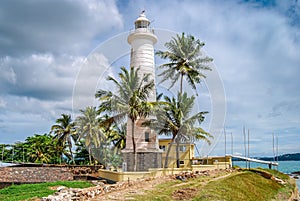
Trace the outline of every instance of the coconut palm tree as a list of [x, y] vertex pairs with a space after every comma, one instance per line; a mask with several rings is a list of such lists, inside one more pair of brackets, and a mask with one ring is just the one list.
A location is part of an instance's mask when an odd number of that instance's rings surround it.
[[75, 124], [76, 123], [72, 122], [71, 116], [66, 114], [62, 114], [62, 117], [56, 120], [56, 122], [57, 124], [52, 126], [51, 129], [51, 133], [54, 133], [55, 135], [54, 137], [56, 140], [57, 138], [60, 145], [64, 146], [66, 145], [69, 149], [69, 154], [67, 154], [67, 157], [75, 164], [74, 158], [72, 150], [72, 140], [75, 141], [76, 141], [77, 137], [76, 136]]
[[126, 144], [126, 131], [127, 125], [128, 124], [124, 123], [120, 125], [119, 125], [115, 123], [111, 126], [113, 127], [109, 130], [108, 129], [107, 135], [108, 139], [113, 142], [114, 148], [114, 153], [116, 154], [120, 154], [120, 150], [124, 149]]
[[83, 114], [82, 115], [77, 117], [75, 121], [77, 127], [76, 132], [78, 135], [78, 140], [80, 140], [84, 139], [85, 145], [88, 149], [89, 153], [89, 158], [90, 164], [92, 163], [91, 154], [91, 148], [93, 147], [95, 148], [100, 147], [100, 143], [104, 140], [104, 135], [100, 128], [100, 125], [98, 117], [98, 113], [96, 109], [96, 107], [88, 107], [84, 110], [79, 111]]
[[41, 135], [35, 134], [34, 136], [28, 137], [26, 139], [24, 145], [24, 147], [28, 156], [29, 161], [31, 162], [38, 163], [49, 163], [55, 157], [54, 152], [53, 142], [53, 138], [48, 134]]
[[137, 158], [135, 136], [135, 126], [136, 122], [139, 118], [143, 118], [149, 115], [151, 106], [147, 101], [150, 94], [154, 87], [154, 81], [152, 80], [149, 81], [149, 74], [144, 74], [143, 76], [139, 76], [139, 67], [135, 70], [132, 66], [129, 71], [124, 67], [121, 68], [121, 73], [119, 73], [119, 81], [110, 76], [106, 79], [113, 82], [116, 89], [116, 94], [110, 91], [98, 90], [95, 96], [101, 101], [99, 111], [104, 111], [109, 113], [113, 116], [106, 121], [120, 121], [120, 119], [128, 118], [132, 126], [131, 134], [133, 147], [134, 159], [134, 171], [136, 171], [137, 163]]
[[164, 167], [167, 168], [168, 166], [168, 159], [172, 144], [176, 141], [176, 159], [177, 169], [180, 165], [179, 154], [179, 142], [184, 141], [204, 140], [208, 142], [211, 135], [203, 130], [201, 127], [197, 126], [197, 122], [199, 126], [204, 119], [204, 115], [208, 112], [199, 112], [191, 116], [191, 112], [193, 108], [194, 104], [195, 96], [189, 97], [188, 98], [187, 93], [182, 94], [178, 92], [177, 99], [174, 97], [170, 98], [165, 95], [165, 101], [163, 105], [163, 112], [158, 112], [157, 121], [155, 125], [159, 131], [159, 134], [171, 135], [172, 137], [171, 142], [167, 150], [165, 162]]
[[170, 88], [172, 88], [177, 81], [180, 80], [180, 93], [184, 92], [183, 91], [183, 78], [185, 77], [190, 86], [196, 91], [196, 84], [200, 83], [202, 79], [206, 77], [201, 71], [210, 70], [212, 69], [207, 64], [213, 60], [213, 59], [209, 57], [202, 57], [201, 53], [201, 49], [205, 44], [198, 39], [197, 41], [192, 35], [185, 36], [184, 32], [180, 35], [177, 34], [170, 42], [165, 43], [165, 47], [167, 48], [167, 51], [159, 51], [155, 54], [164, 59], [168, 59], [170, 61], [158, 67], [164, 71], [158, 75], [162, 77], [161, 83], [167, 80], [171, 80], [171, 84]]

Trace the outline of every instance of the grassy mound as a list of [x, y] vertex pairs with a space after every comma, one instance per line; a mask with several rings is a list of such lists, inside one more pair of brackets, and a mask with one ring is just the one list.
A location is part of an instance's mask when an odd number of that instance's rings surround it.
[[253, 172], [246, 171], [231, 176], [227, 178], [212, 182], [208, 183], [205, 187], [200, 190], [198, 195], [196, 196], [195, 200], [211, 201], [212, 200], [233, 200], [231, 201], [239, 200], [256, 201], [260, 200], [265, 201], [275, 199], [278, 195], [285, 187], [270, 179], [267, 179]]
[[[223, 200], [238, 201], [245, 200], [249, 201], [288, 200], [295, 185], [295, 183], [286, 175], [274, 170], [260, 169], [253, 171], [249, 171], [245, 170], [240, 172], [236, 172], [226, 177], [212, 178], [202, 177], [191, 179], [186, 182], [182, 182], [177, 180], [167, 182], [154, 187], [153, 189], [146, 191], [142, 194], [133, 196], [129, 196], [135, 200], [193, 200], [206, 201]], [[271, 179], [266, 178], [258, 172], [264, 172], [272, 175], [279, 179], [283, 179], [286, 183], [283, 185]]]

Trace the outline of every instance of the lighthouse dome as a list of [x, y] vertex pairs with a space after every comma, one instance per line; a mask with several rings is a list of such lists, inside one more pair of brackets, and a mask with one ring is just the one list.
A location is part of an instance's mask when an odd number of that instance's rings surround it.
[[138, 18], [135, 20], [135, 29], [142, 28], [148, 28], [150, 24], [150, 22], [147, 18], [145, 14], [145, 11], [142, 11]]

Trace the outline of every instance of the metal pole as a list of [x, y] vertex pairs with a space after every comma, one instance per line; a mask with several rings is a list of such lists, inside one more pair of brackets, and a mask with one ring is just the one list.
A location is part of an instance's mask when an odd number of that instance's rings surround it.
[[225, 153], [224, 158], [225, 170], [226, 168], [226, 150], [227, 152], [226, 147], [226, 131], [224, 127], [224, 132], [225, 146]]
[[274, 162], [276, 162], [276, 158], [275, 145], [275, 137], [274, 133], [272, 133], [273, 139], [273, 152], [274, 158]]
[[[233, 155], [233, 135], [231, 131], [231, 155]], [[231, 157], [231, 161], [232, 165], [231, 163], [232, 167], [233, 167], [233, 161]]]
[[[276, 135], [276, 150], [277, 160], [277, 164], [278, 162], [278, 132]], [[278, 166], [276, 167], [277, 169], [278, 171]]]
[[[250, 139], [249, 141], [250, 137], [250, 131], [248, 128], [248, 158], [250, 158]], [[250, 170], [250, 160], [248, 165], [249, 167]]]
[[[246, 148], [246, 139], [245, 126], [243, 127], [244, 141], [244, 156], [247, 157]], [[245, 163], [246, 161], [246, 169], [248, 166], [247, 160], [246, 159]]]

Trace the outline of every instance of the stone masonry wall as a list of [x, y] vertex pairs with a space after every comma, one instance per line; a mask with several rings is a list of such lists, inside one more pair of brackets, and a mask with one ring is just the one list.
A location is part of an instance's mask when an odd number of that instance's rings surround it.
[[0, 182], [9, 183], [7, 182], [26, 183], [30, 183], [49, 182], [56, 181], [69, 180], [73, 180], [73, 175], [69, 170], [67, 167], [1, 167], [0, 170]]
[[[149, 168], [161, 168], [162, 166], [162, 153], [158, 152], [138, 152], [137, 155], [137, 171], [148, 171]], [[132, 153], [123, 153], [123, 158], [127, 165], [127, 171], [133, 171], [134, 167], [134, 154]]]

